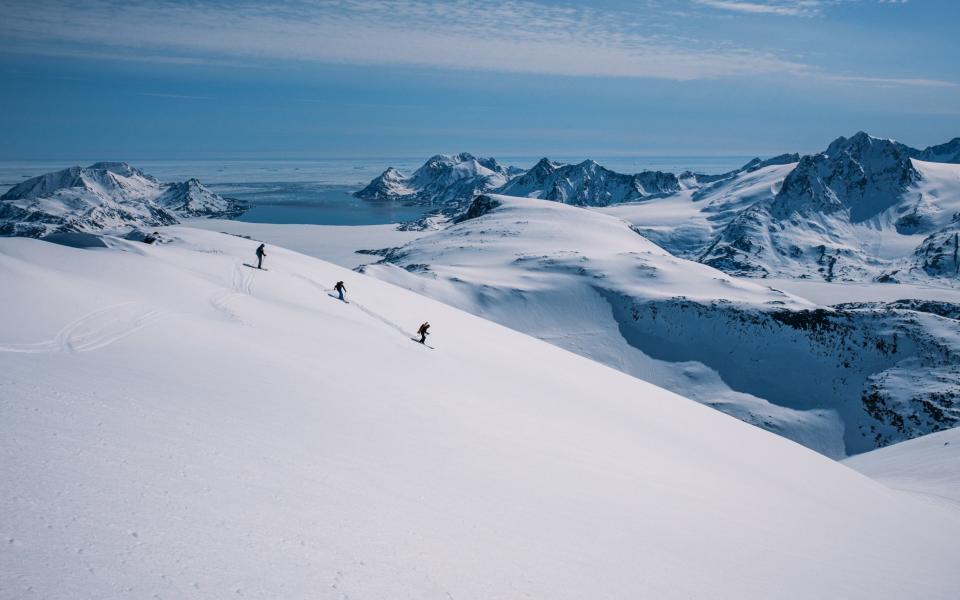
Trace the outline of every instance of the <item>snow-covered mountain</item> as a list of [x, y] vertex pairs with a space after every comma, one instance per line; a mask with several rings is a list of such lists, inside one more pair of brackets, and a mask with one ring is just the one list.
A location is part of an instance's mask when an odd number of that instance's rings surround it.
[[224, 198], [210, 191], [195, 179], [180, 183], [161, 183], [153, 177], [125, 163], [101, 162], [85, 167], [73, 167], [31, 178], [14, 186], [0, 197], [0, 235], [38, 237], [52, 233], [79, 232], [95, 232], [132, 227], [155, 227], [177, 223], [179, 217], [230, 217], [241, 213], [247, 207], [236, 200]]
[[915, 168], [908, 154], [900, 150], [894, 142], [872, 137], [862, 131], [848, 139], [841, 137], [831, 143], [825, 152], [802, 158], [796, 167], [785, 179], [769, 210], [775, 217], [782, 220], [792, 216], [827, 215], [837, 212], [846, 212], [851, 223], [860, 223], [886, 211], [899, 201], [904, 192], [920, 179], [920, 174]]
[[951, 163], [956, 164], [960, 163], [960, 137], [957, 137], [945, 143], [928, 147], [922, 150], [918, 150], [913, 148], [907, 148], [911, 157], [920, 160], [930, 162]]
[[[906, 281], [951, 280], [952, 254], [945, 250], [955, 228], [955, 217], [960, 214], [960, 166], [955, 165], [960, 138], [922, 150], [860, 132], [849, 138], [839, 137], [825, 151], [812, 155], [784, 154], [766, 159], [755, 158], [739, 169], [720, 174], [644, 172], [632, 175], [617, 173], [589, 160], [569, 166], [544, 159], [518, 176], [500, 169], [507, 180], [497, 188], [496, 179], [468, 177], [461, 179], [444, 175], [459, 158], [436, 157], [427, 163], [446, 166], [420, 169], [417, 183], [390, 169], [357, 195], [364, 197], [447, 202], [446, 206], [426, 220], [405, 225], [406, 229], [433, 230], [446, 226], [468, 206], [472, 194], [490, 192], [595, 207], [630, 221], [639, 231], [675, 255], [700, 261], [737, 276], [776, 277], [850, 281]], [[468, 161], [470, 175], [479, 169]]]
[[501, 164], [492, 158], [478, 158], [466, 152], [456, 155], [435, 155], [408, 177], [391, 166], [363, 189], [354, 193], [356, 197], [369, 200], [385, 200], [404, 201], [441, 206], [449, 203], [468, 202], [476, 195], [503, 186], [516, 171]]
[[439, 206], [448, 205], [450, 214], [460, 211], [479, 193], [494, 192], [515, 196], [534, 197], [578, 205], [603, 206], [673, 193], [681, 189], [677, 177], [671, 173], [648, 171], [632, 175], [621, 174], [605, 168], [592, 160], [570, 165], [556, 163], [544, 158], [527, 171], [513, 167], [505, 167], [492, 158], [483, 159], [465, 153], [453, 156], [438, 155], [431, 158], [409, 178], [391, 167], [354, 195], [360, 198], [374, 200], [411, 201]]
[[243, 203], [233, 199], [225, 198], [211, 191], [194, 177], [185, 182], [164, 184], [162, 194], [154, 199], [155, 203], [181, 216], [188, 217], [204, 217], [229, 218], [241, 214], [247, 207]]
[[827, 150], [792, 163], [788, 154], [755, 169], [743, 169], [707, 183], [681, 177], [687, 188], [668, 197], [604, 208], [603, 212], [628, 220], [644, 235], [676, 255], [701, 261], [733, 275], [835, 281], [938, 281], [940, 286], [956, 283], [952, 253], [948, 247], [960, 208], [960, 166], [913, 159], [907, 146], [861, 133], [834, 141]]
[[544, 157], [533, 168], [502, 186], [497, 192], [505, 195], [537, 198], [569, 204], [591, 206], [605, 206], [673, 193], [680, 190], [680, 183], [674, 174], [657, 171], [646, 171], [631, 175], [621, 174], [605, 168], [590, 159], [572, 166], [555, 163]]
[[695, 173], [691, 171], [685, 171], [678, 176], [684, 187], [691, 187], [695, 188], [704, 187], [719, 181], [728, 180], [745, 173], [750, 173], [771, 166], [797, 163], [800, 158], [798, 153], [778, 155], [767, 159], [754, 158], [741, 167], [721, 174], [709, 174]]
[[457, 225], [384, 252], [383, 263], [362, 267], [363, 271], [550, 342], [719, 409], [836, 458], [960, 424], [960, 411], [954, 408], [960, 397], [960, 333], [955, 316], [915, 306], [821, 306], [750, 281], [736, 280], [708, 266], [672, 256], [633, 231], [626, 223], [595, 211], [507, 196], [481, 196]]
[[[783, 180], [776, 193], [768, 202], [756, 202], [738, 214], [717, 235], [699, 259], [729, 273], [758, 276], [779, 275], [849, 280], [866, 280], [891, 270], [903, 272], [899, 264], [917, 252], [923, 238], [949, 225], [960, 206], [960, 167], [916, 161], [896, 142], [871, 137], [861, 132], [851, 138], [838, 138], [823, 153], [804, 157]], [[912, 269], [914, 276], [935, 275], [933, 271]]]
[[[2, 589], [9, 597], [551, 598], [682, 598], [902, 600], [952, 600], [960, 583], [954, 553], [960, 529], [956, 511], [895, 491], [789, 441], [571, 353], [410, 292], [280, 248], [270, 247], [266, 272], [244, 266], [257, 241], [182, 227], [163, 229], [167, 244], [151, 245], [107, 237], [105, 249], [81, 250], [30, 239], [0, 239], [4, 310], [0, 312], [0, 512]], [[643, 278], [649, 260], [659, 279], [683, 274], [664, 253], [642, 242], [626, 276]], [[585, 268], [584, 282], [599, 270], [574, 256], [527, 256], [530, 275]], [[613, 260], [630, 231], [603, 217], [609, 239], [604, 261]], [[738, 295], [784, 297], [752, 285], [716, 280], [712, 285]], [[431, 350], [409, 340], [418, 323], [432, 322]], [[350, 305], [327, 296], [330, 284], [346, 281]], [[525, 289], [494, 291], [490, 300], [531, 294], [535, 280]], [[570, 311], [599, 306], [586, 295]], [[506, 203], [474, 221], [514, 210]], [[476, 233], [461, 231], [460, 241], [477, 245]], [[571, 329], [570, 336], [588, 339], [595, 331]], [[530, 303], [529, 320], [545, 318]], [[548, 203], [559, 212], [581, 210]]]

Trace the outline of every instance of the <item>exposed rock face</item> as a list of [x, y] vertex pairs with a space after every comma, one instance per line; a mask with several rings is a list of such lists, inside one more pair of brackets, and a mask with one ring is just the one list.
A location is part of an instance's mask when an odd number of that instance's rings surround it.
[[[680, 299], [657, 302], [623, 300], [626, 314], [620, 315], [621, 331], [644, 350], [666, 360], [698, 360], [714, 368], [735, 388], [758, 395], [776, 404], [791, 407], [815, 406], [837, 410], [846, 424], [844, 443], [849, 455], [960, 425], [960, 334], [941, 335], [960, 325], [953, 319], [903, 303], [875, 303], [810, 310], [759, 310], [722, 302], [708, 304]], [[775, 362], [789, 366], [790, 373], [778, 370], [767, 372], [755, 366]], [[955, 314], [960, 306], [937, 306], [938, 313]]]
[[464, 221], [477, 218], [491, 211], [501, 205], [500, 201], [487, 195], [480, 195], [475, 198], [465, 213], [454, 219], [454, 223], [460, 223]]
[[934, 233], [925, 238], [915, 251], [910, 265], [911, 269], [918, 269], [931, 276], [960, 279], [960, 219], [953, 224]]

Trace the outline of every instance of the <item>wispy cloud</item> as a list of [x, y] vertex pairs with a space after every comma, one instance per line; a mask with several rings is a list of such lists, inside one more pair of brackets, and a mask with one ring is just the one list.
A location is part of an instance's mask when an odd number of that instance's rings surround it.
[[821, 77], [826, 80], [844, 83], [863, 84], [877, 85], [883, 87], [916, 87], [939, 88], [949, 88], [960, 89], [960, 83], [956, 82], [935, 79], [917, 78], [899, 78], [822, 74]]
[[189, 100], [210, 100], [211, 98], [207, 96], [191, 95], [170, 93], [150, 92], [141, 92], [136, 95], [148, 97]]
[[301, 1], [272, 5], [256, 3], [221, 4], [183, 3], [167, 0], [145, 4], [89, 0], [78, 7], [68, 0], [41, 0], [28, 2], [7, 2], [0, 6], [9, 45], [22, 52], [34, 47], [45, 53], [109, 54], [111, 48], [122, 58], [166, 56], [169, 62], [242, 58], [253, 61], [275, 59], [335, 63], [420, 66], [579, 76], [645, 77], [680, 80], [799, 71], [807, 67], [767, 52], [674, 37], [660, 30], [654, 15], [639, 23], [637, 15], [583, 8], [565, 8], [521, 0], [432, 2], [425, 0], [335, 0], [318, 3]]
[[[546, 4], [525, 0], [327, 0], [319, 2], [296, 0], [273, 4], [241, 0], [229, 3], [162, 0], [146, 3], [109, 0], [0, 0], [0, 20], [6, 26], [0, 52], [33, 53], [182, 64], [263, 65], [276, 60], [349, 64], [410, 66], [572, 76], [652, 78], [682, 80], [791, 75], [850, 81], [857, 78], [829, 75], [819, 68], [765, 49], [675, 35], [675, 18], [660, 3], [650, 2], [643, 11], [627, 12]], [[838, 0], [691, 0], [708, 8], [745, 13], [799, 16], [813, 14]], [[932, 86], [931, 79], [900, 80], [862, 77], [860, 83]]]
[[750, 2], [735, 0], [693, 0], [694, 3], [725, 11], [754, 14], [766, 14], [786, 16], [811, 16], [819, 13], [824, 3], [817, 0], [806, 0], [770, 2]]

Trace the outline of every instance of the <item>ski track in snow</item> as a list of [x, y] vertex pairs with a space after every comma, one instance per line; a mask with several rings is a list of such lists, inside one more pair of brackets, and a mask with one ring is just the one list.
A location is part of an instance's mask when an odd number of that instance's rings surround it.
[[[367, 315], [381, 322], [405, 336], [409, 337], [411, 334], [402, 327], [393, 321], [368, 308], [354, 299], [350, 299], [347, 304], [356, 308]], [[326, 293], [335, 300], [339, 300], [338, 296], [332, 295], [335, 291], [331, 288], [326, 288], [320, 283], [304, 275], [298, 274], [297, 277], [315, 286]]]
[[0, 344], [0, 352], [31, 353], [62, 352], [86, 352], [101, 349], [139, 331], [164, 316], [165, 312], [147, 304], [136, 302], [127, 302], [98, 309], [79, 318], [63, 327], [52, 340], [34, 343], [18, 344]]
[[350, 304], [369, 316], [385, 324], [405, 336], [411, 335], [408, 331], [404, 330], [400, 325], [373, 311], [359, 303], [351, 299]]
[[238, 314], [229, 307], [229, 301], [240, 297], [252, 295], [252, 284], [255, 273], [244, 270], [240, 264], [235, 264], [231, 276], [230, 289], [216, 292], [210, 298], [210, 304], [217, 310], [227, 316], [229, 320], [245, 324]]

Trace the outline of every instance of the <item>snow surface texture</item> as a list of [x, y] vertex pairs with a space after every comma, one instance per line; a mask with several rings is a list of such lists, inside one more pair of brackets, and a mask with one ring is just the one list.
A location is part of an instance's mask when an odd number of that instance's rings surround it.
[[480, 197], [461, 223], [384, 252], [384, 263], [365, 266], [362, 271], [524, 332], [709, 405], [836, 458], [954, 426], [960, 419], [956, 405], [960, 397], [960, 328], [954, 314], [917, 305], [864, 305], [829, 308], [748, 280], [738, 280], [708, 266], [672, 256], [631, 229], [624, 221], [592, 211], [555, 203], [493, 195]]
[[[169, 228], [163, 245], [104, 238], [110, 248], [76, 249], [25, 238], [0, 239], [4, 310], [0, 315], [0, 534], [0, 596], [19, 597], [542, 598], [738, 598], [953, 599], [960, 584], [954, 553], [960, 529], [955, 512], [895, 491], [791, 442], [581, 357], [401, 289], [270, 245], [265, 272], [246, 267], [257, 242], [189, 228]], [[408, 338], [423, 319], [431, 321], [436, 351], [426, 350]], [[329, 285], [346, 281], [350, 305], [327, 297]], [[762, 295], [754, 286], [734, 286], [737, 294]]]
[[102, 162], [86, 167], [73, 167], [29, 179], [13, 187], [0, 197], [0, 235], [36, 237], [52, 234], [111, 231], [134, 227], [152, 228], [177, 223], [180, 217], [219, 217], [236, 216], [246, 207], [235, 200], [223, 198], [207, 189], [196, 178], [180, 183], [161, 183], [151, 176], [125, 163]]
[[923, 496], [932, 502], [960, 508], [960, 428], [954, 428], [870, 452], [845, 460], [845, 464], [895, 489], [907, 491]]

